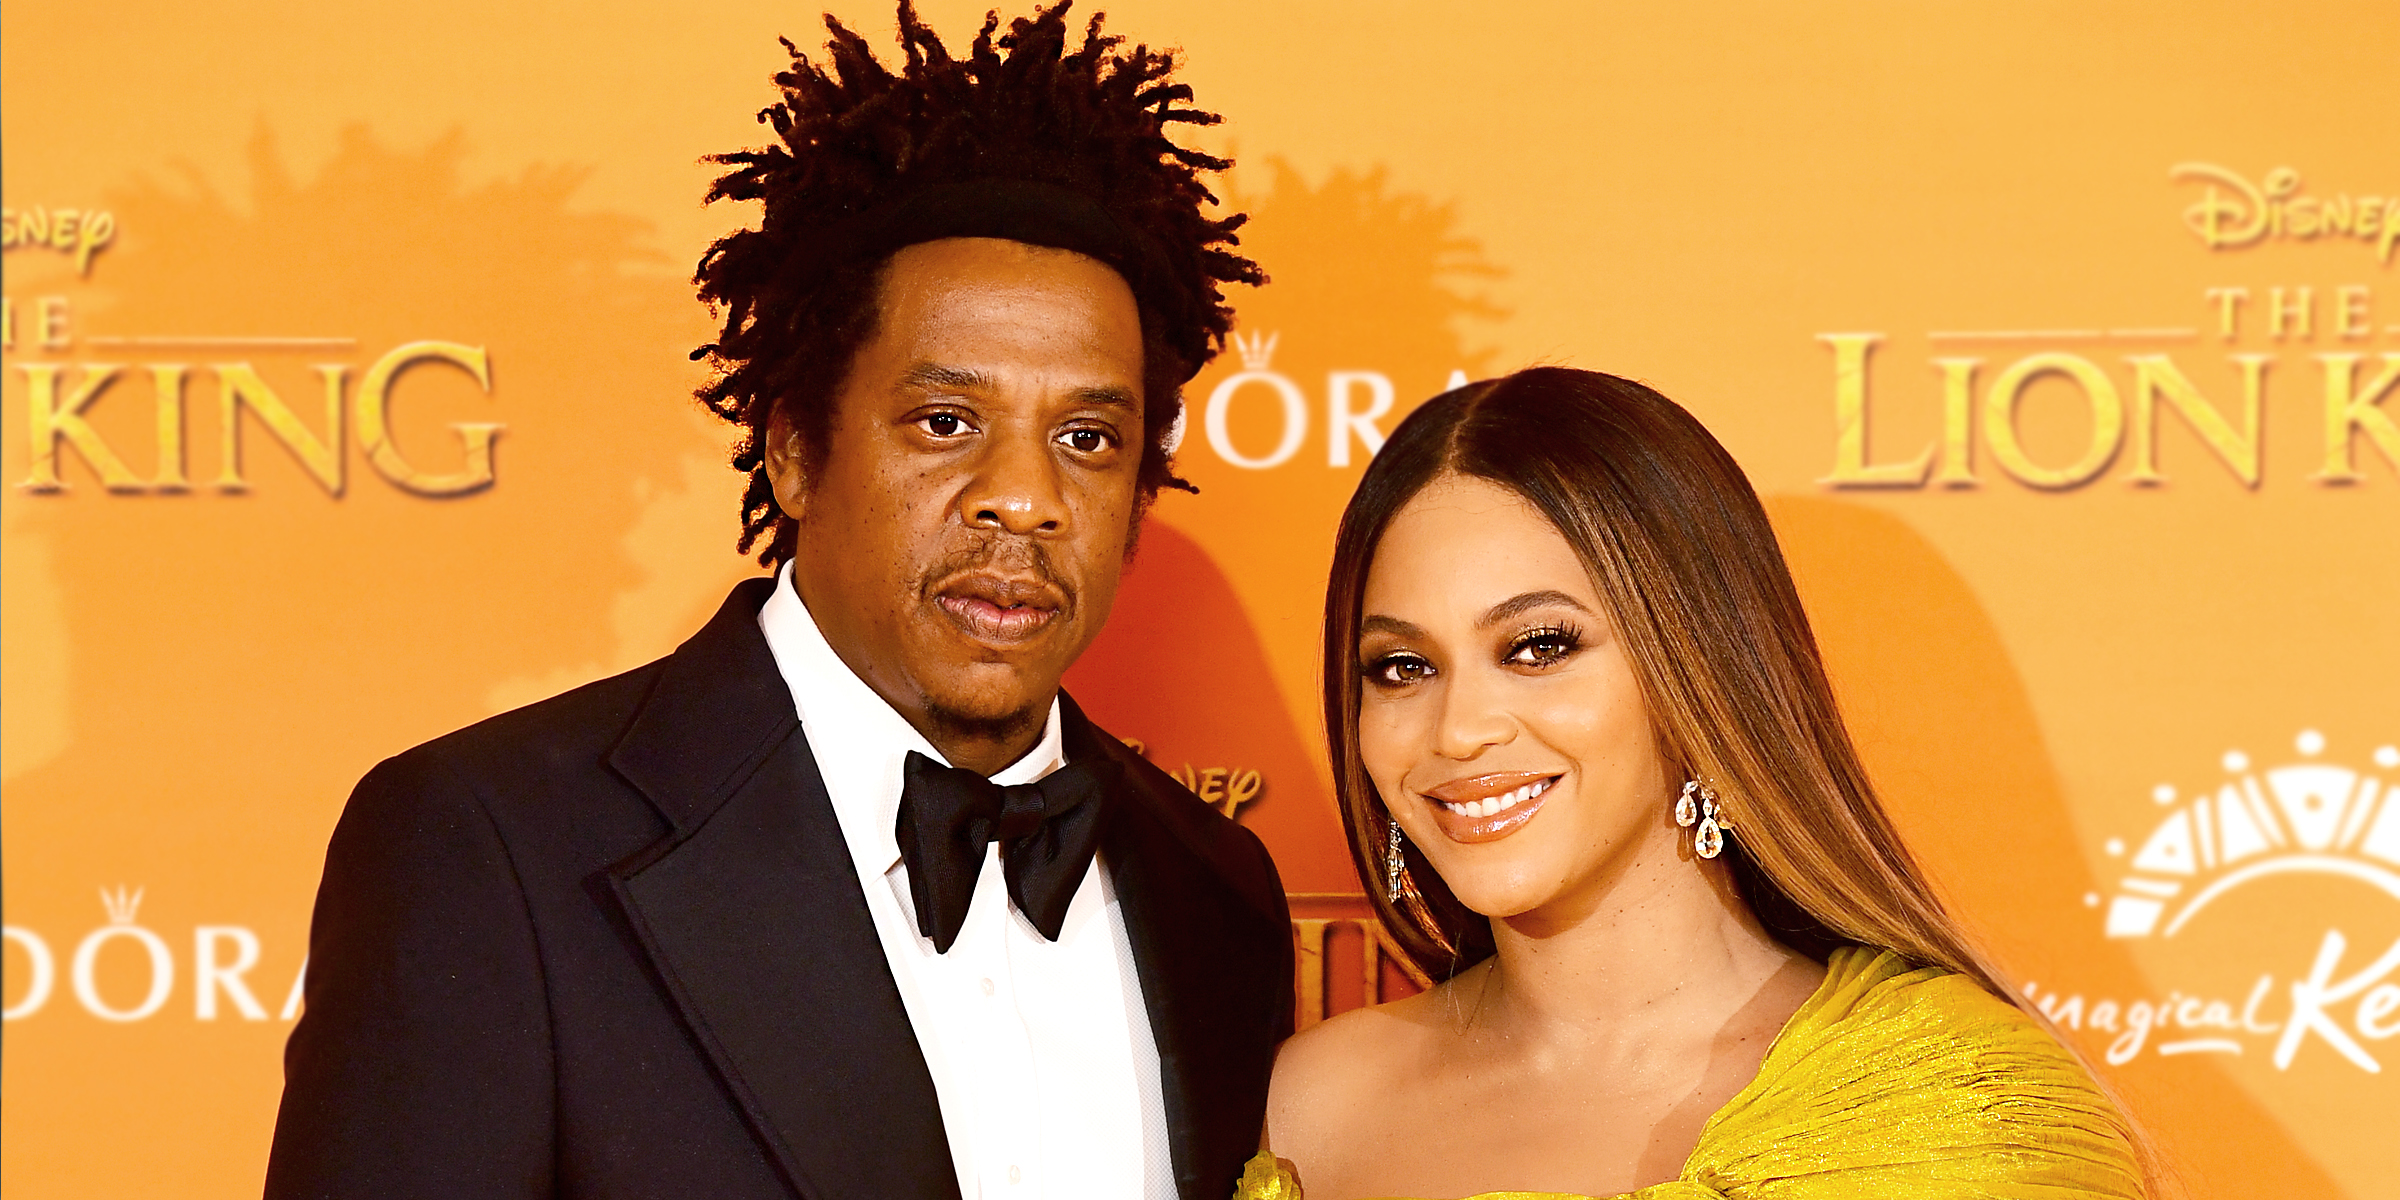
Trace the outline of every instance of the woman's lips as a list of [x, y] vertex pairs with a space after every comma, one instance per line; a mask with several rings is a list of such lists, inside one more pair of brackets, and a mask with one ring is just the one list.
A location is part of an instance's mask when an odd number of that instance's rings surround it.
[[1486, 776], [1454, 782], [1423, 793], [1436, 826], [1452, 841], [1469, 844], [1496, 840], [1517, 831], [1532, 819], [1560, 775], [1511, 774]]

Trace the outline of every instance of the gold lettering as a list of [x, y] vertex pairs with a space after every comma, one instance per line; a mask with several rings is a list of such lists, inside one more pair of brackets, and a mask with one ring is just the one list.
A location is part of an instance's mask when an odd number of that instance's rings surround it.
[[2389, 264], [2395, 242], [2400, 240], [2400, 197], [2355, 196], [2345, 193], [2329, 198], [2300, 196], [2302, 177], [2291, 167], [2275, 167], [2255, 186], [2227, 168], [2201, 163], [2184, 163], [2170, 169], [2171, 180], [2199, 182], [2206, 185], [2203, 199], [2184, 210], [2184, 222], [2212, 249], [2250, 245], [2264, 238], [2290, 237], [2305, 240], [2323, 236], [2353, 236], [2376, 245], [2379, 258]]
[[1822, 334], [1817, 338], [1833, 347], [1835, 358], [1836, 460], [1832, 473], [1816, 482], [1833, 487], [1921, 487], [1930, 471], [1935, 447], [1932, 443], [1910, 462], [1868, 465], [1868, 399], [1867, 363], [1874, 346], [1880, 342], [1882, 334], [1861, 334]]
[[[1350, 922], [1360, 935], [1361, 949], [1361, 1007], [1373, 1006], [1382, 1002], [1381, 942], [1383, 941], [1381, 923], [1373, 917], [1352, 918]], [[1404, 957], [1397, 960], [1405, 963]]]
[[2162, 394], [2192, 429], [2245, 485], [2255, 489], [2260, 479], [2261, 460], [2259, 431], [2265, 369], [2273, 356], [2249, 354], [2232, 356], [2244, 373], [2243, 430], [2238, 434], [2218, 411], [2165, 355], [2133, 356], [2128, 359], [2135, 369], [2135, 390], [2132, 410], [2134, 463], [2129, 481], [2137, 485], [2157, 485], [2166, 481], [2156, 466], [2156, 403]]
[[1979, 485], [1972, 471], [1972, 392], [1975, 373], [1980, 365], [1980, 360], [1969, 358], [1946, 358], [1934, 360], [1944, 375], [1944, 420], [1945, 442], [1941, 469], [1935, 480], [1948, 488], [1971, 488]]
[[1263, 788], [1263, 778], [1256, 769], [1247, 769], [1233, 774], [1228, 781], [1224, 811], [1228, 817], [1236, 816], [1240, 808], [1256, 799]]
[[1168, 773], [1185, 789], [1229, 818], [1235, 817], [1241, 807], [1254, 801], [1263, 789], [1263, 778], [1258, 770], [1221, 767], [1195, 768], [1187, 763]]
[[2301, 197], [2290, 201], [2285, 207], [2291, 236], [2305, 240], [2312, 238], [2318, 234], [2324, 226], [2324, 216], [2320, 202], [2312, 197]]
[[363, 377], [357, 403], [358, 434], [371, 465], [391, 483], [412, 493], [428, 496], [457, 496], [481, 490], [494, 482], [492, 442], [505, 425], [494, 423], [453, 423], [465, 447], [465, 469], [451, 474], [432, 474], [418, 470], [393, 446], [389, 426], [390, 389], [400, 374], [420, 362], [445, 361], [469, 371], [488, 396], [491, 386], [485, 349], [440, 341], [420, 341], [399, 346], [374, 363]]
[[[1358, 1003], [1367, 1007], [1385, 1002], [1388, 994], [1384, 984], [1386, 962], [1419, 991], [1431, 988], [1432, 980], [1409, 961], [1404, 951], [1374, 916], [1296, 917], [1291, 922], [1296, 953], [1295, 991], [1297, 1026], [1303, 1030], [1337, 1013], [1331, 978], [1337, 970], [1349, 971], [1349, 964], [1336, 964], [1335, 943], [1348, 944], [1347, 931], [1358, 935], [1359, 956], [1354, 977], [1359, 984]], [[1366, 896], [1306, 896], [1310, 900], [1348, 900], [1353, 911], [1366, 908]]]
[[112, 241], [115, 228], [113, 213], [102, 211], [87, 215], [74, 250], [79, 275], [88, 276], [92, 257]]
[[1292, 924], [1296, 942], [1296, 973], [1298, 987], [1296, 1029], [1303, 1031], [1325, 1020], [1325, 930], [1330, 920], [1322, 918], [1293, 918]]
[[217, 365], [220, 386], [220, 403], [222, 468], [216, 486], [223, 492], [243, 492], [249, 488], [241, 473], [240, 413], [247, 405], [271, 434], [286, 447], [331, 496], [339, 497], [343, 490], [343, 434], [342, 395], [347, 367], [339, 365], [315, 366], [324, 383], [327, 420], [325, 437], [317, 437], [246, 362]]
[[0, 249], [53, 249], [74, 255], [79, 275], [88, 275], [92, 257], [113, 240], [115, 221], [111, 212], [65, 208], [54, 210], [37, 207], [32, 209], [0, 209]]
[[37, 299], [37, 340], [41, 348], [48, 350], [68, 349], [72, 343], [69, 331], [70, 305], [68, 298], [61, 296], [46, 296]]
[[2362, 430], [2395, 468], [2400, 468], [2400, 426], [2378, 406], [2400, 380], [2400, 353], [2387, 352], [2382, 355], [2383, 369], [2362, 391], [2356, 387], [2356, 369], [2363, 356], [2355, 353], [2317, 355], [2326, 377], [2326, 453], [2323, 470], [2312, 478], [2326, 484], [2356, 483], [2363, 477], [2355, 468], [2353, 453], [2354, 434]]
[[33, 492], [53, 492], [67, 489], [58, 472], [58, 451], [61, 438], [71, 445], [112, 492], [140, 492], [144, 486], [82, 416], [114, 380], [120, 366], [92, 364], [85, 367], [84, 380], [60, 402], [57, 383], [64, 367], [56, 363], [19, 364], [27, 382], [29, 426], [29, 476], [18, 485]]
[[186, 475], [184, 375], [188, 368], [178, 364], [159, 364], [151, 366], [155, 395], [158, 456], [158, 474], [151, 486], [153, 490], [164, 493], [181, 493], [189, 490], [190, 482]]
[[2336, 331], [2344, 339], [2368, 338], [2372, 331], [2369, 307], [2372, 292], [2367, 285], [2346, 285], [2337, 289], [2336, 318]]
[[[1994, 457], [2009, 474], [2030, 486], [2047, 489], [2064, 489], [2079, 486], [2099, 474], [2113, 460], [2121, 442], [2124, 418], [2122, 402], [2110, 378], [2090, 361], [2070, 354], [2052, 352], [2032, 355], [2010, 366], [1994, 381], [1987, 396], [1985, 411], [1985, 437]], [[2017, 404], [2026, 385], [2040, 376], [2053, 373], [2065, 375], [2078, 383], [2092, 411], [2093, 428], [2089, 447], [2083, 457], [2065, 468], [2046, 468], [2032, 461], [2023, 449], [2016, 427]]]
[[2353, 216], [2354, 210], [2352, 198], [2346, 193], [2334, 199], [2320, 202], [2319, 213], [2319, 231], [2329, 235], [2346, 235], [2350, 233], [2354, 225]]
[[2213, 287], [2206, 290], [2205, 297], [2217, 303], [2219, 333], [2224, 340], [2230, 341], [2236, 339], [2241, 306], [2249, 297], [2249, 290], [2245, 287]]
[[2281, 340], [2287, 334], [2287, 319], [2299, 337], [2305, 339], [2312, 337], [2313, 292], [2309, 286], [2301, 286], [2290, 290], [2295, 294], [2287, 304], [2285, 287], [2277, 286], [2270, 290], [2270, 335]]
[[[2266, 231], [2268, 202], [2258, 189], [2234, 172], [2211, 164], [2187, 163], [2170, 168], [2171, 180], [2197, 179], [2208, 183], [2204, 198], [2184, 211], [2185, 222], [2211, 248], [2245, 245], [2259, 239]], [[2219, 183], [2231, 189], [2231, 197], [2222, 196], [2218, 190]]]

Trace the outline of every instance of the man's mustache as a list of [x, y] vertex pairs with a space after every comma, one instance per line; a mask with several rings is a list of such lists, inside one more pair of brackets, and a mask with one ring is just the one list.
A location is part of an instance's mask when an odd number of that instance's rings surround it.
[[950, 552], [925, 573], [919, 592], [926, 599], [939, 597], [972, 580], [981, 584], [972, 590], [989, 592], [996, 583], [1012, 600], [1072, 611], [1078, 596], [1078, 588], [1056, 566], [1049, 547], [1038, 540], [1004, 533], [984, 533], [971, 545]]

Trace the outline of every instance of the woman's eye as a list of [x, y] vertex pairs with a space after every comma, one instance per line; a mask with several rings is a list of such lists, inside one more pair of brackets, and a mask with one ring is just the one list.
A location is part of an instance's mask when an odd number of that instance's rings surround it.
[[1435, 673], [1431, 663], [1415, 655], [1395, 654], [1370, 661], [1364, 665], [1363, 673], [1372, 682], [1385, 687], [1400, 687], [1418, 682]]
[[1511, 665], [1541, 667], [1552, 665], [1572, 655], [1579, 647], [1579, 638], [1570, 630], [1540, 630], [1526, 634], [1513, 643], [1504, 661]]
[[1098, 453], [1113, 445], [1113, 439], [1104, 431], [1092, 428], [1076, 428], [1061, 435], [1061, 440], [1071, 448], [1081, 453]]

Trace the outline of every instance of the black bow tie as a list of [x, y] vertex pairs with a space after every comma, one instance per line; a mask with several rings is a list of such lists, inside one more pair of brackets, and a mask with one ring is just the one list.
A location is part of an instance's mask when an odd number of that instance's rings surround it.
[[1058, 940], [1069, 905], [1096, 853], [1103, 796], [1118, 770], [1107, 760], [1067, 764], [1034, 784], [1002, 786], [971, 770], [945, 766], [913, 750], [907, 756], [896, 834], [909, 877], [920, 932], [945, 954], [963, 928], [989, 844], [1001, 842], [1007, 891], [1014, 904], [1049, 941]]

